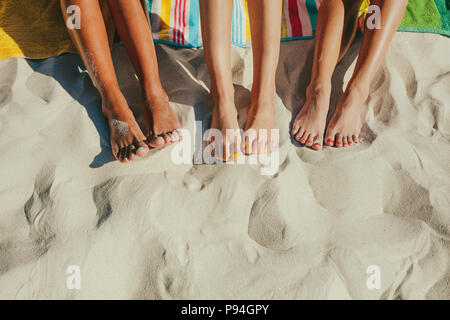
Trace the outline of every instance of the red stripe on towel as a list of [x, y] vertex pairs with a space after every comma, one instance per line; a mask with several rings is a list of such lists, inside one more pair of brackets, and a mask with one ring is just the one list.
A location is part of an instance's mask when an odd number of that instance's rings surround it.
[[292, 30], [292, 35], [293, 37], [297, 37], [302, 36], [303, 32], [301, 23], [299, 15], [299, 10], [297, 2], [297, 0], [289, 0], [289, 16], [291, 24]]

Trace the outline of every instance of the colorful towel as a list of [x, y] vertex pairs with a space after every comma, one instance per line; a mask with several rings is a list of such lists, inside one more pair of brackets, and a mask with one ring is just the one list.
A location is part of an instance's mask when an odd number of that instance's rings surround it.
[[[202, 43], [200, 25], [199, 0], [146, 0], [151, 14], [152, 30], [155, 41], [185, 47], [200, 47]], [[450, 0], [409, 0], [407, 11], [399, 31], [422, 32], [430, 32], [450, 36]], [[281, 39], [285, 40], [306, 39], [313, 38], [316, 27], [316, 19], [321, 0], [283, 0], [283, 7]], [[247, 0], [233, 0], [232, 44], [245, 47], [250, 37], [250, 31], [247, 6]], [[364, 1], [363, 6], [363, 11], [367, 9], [368, 1]]]
[[[62, 15], [59, 1], [55, 0], [0, 0], [0, 60], [6, 59], [12, 57], [23, 57], [35, 59], [47, 58], [51, 56], [59, 55], [66, 52], [76, 52], [68, 33]], [[111, 40], [113, 37], [113, 31], [114, 25], [107, 22], [111, 21], [106, 2], [103, 2], [102, 8]]]

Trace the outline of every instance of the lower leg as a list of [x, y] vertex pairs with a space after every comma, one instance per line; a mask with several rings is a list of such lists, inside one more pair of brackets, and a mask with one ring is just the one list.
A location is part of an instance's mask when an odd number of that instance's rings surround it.
[[[282, 2], [270, 0], [248, 0], [249, 15], [252, 39], [253, 63], [252, 103], [248, 115], [246, 130], [251, 129], [256, 131], [255, 137], [246, 136], [245, 146], [246, 152], [265, 152], [273, 147], [270, 139], [270, 132], [274, 127], [274, 102], [276, 90], [275, 85], [276, 72], [279, 59]], [[265, 134], [258, 135], [261, 129]]]
[[358, 143], [358, 139], [363, 120], [364, 112], [364, 105], [368, 97], [370, 85], [377, 71], [383, 60], [388, 47], [395, 33], [401, 22], [407, 4], [407, 0], [372, 0], [370, 5], [377, 5], [381, 10], [381, 29], [366, 29], [357, 62], [352, 76], [331, 120], [327, 130], [327, 137], [334, 139], [342, 146], [350, 145], [354, 143]]
[[340, 0], [326, 0], [321, 3], [317, 20], [317, 28], [315, 36], [314, 56], [311, 80], [306, 93], [306, 102], [300, 111], [297, 115], [293, 125], [291, 134], [301, 143], [318, 150], [322, 148], [323, 137], [329, 105], [331, 90], [331, 81], [333, 73], [339, 58], [344, 25], [345, 10], [344, 3]]
[[82, 58], [93, 82], [100, 94], [102, 101], [102, 109], [105, 116], [108, 120], [110, 130], [111, 144], [114, 156], [123, 161], [127, 161], [134, 156], [135, 152], [141, 155], [148, 149], [144, 143], [145, 137], [137, 124], [131, 111], [128, 106], [126, 101], [120, 90], [114, 69], [106, 30], [101, 11], [98, 1], [86, 0], [60, 0], [64, 17], [67, 19], [67, 8], [72, 5], [77, 5], [81, 11], [81, 28], [69, 30], [70, 35]]
[[210, 91], [213, 104], [213, 111], [212, 115], [211, 128], [220, 130], [224, 138], [223, 145], [223, 159], [228, 159], [230, 155], [236, 151], [236, 142], [226, 138], [226, 129], [238, 130], [237, 113], [234, 103], [234, 90], [232, 81], [231, 60], [231, 33], [232, 11], [233, 0], [200, 0], [200, 8], [203, 43], [204, 43], [204, 53], [210, 77], [211, 85]]
[[147, 136], [151, 146], [160, 146], [172, 142], [177, 141], [179, 138], [177, 130], [180, 126], [178, 119], [171, 109], [167, 95], [162, 86], [160, 80], [157, 59], [154, 45], [149, 24], [140, 0], [108, 0], [116, 26], [122, 41], [133, 64], [142, 87], [146, 106], [145, 112], [148, 128]]

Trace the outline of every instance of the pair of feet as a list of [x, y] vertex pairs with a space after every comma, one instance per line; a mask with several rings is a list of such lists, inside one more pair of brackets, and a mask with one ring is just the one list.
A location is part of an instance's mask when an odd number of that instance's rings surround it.
[[248, 155], [265, 153], [269, 153], [277, 147], [275, 137], [271, 135], [274, 128], [274, 106], [273, 99], [267, 99], [253, 100], [248, 112], [247, 121], [244, 130], [244, 134], [242, 137], [238, 121], [238, 116], [236, 108], [233, 102], [227, 102], [222, 99], [217, 99], [213, 97], [213, 108], [210, 128], [220, 134], [220, 141], [215, 141], [217, 135], [210, 135], [207, 140], [207, 145], [215, 143], [214, 154], [216, 158], [222, 161], [236, 160], [242, 154]]
[[311, 84], [307, 90], [306, 101], [303, 107], [297, 115], [292, 127], [291, 135], [300, 143], [315, 150], [321, 150], [324, 145], [340, 148], [355, 145], [359, 143], [359, 137], [363, 121], [363, 115], [364, 105], [368, 97], [368, 90], [354, 85], [349, 86], [339, 101], [335, 111], [327, 127], [326, 122], [329, 107], [331, 91], [331, 84], [327, 84], [315, 85]]
[[113, 154], [116, 159], [124, 163], [135, 160], [137, 156], [142, 157], [148, 152], [150, 147], [154, 148], [166, 146], [181, 140], [181, 127], [178, 119], [172, 110], [169, 104], [169, 100], [166, 94], [162, 89], [160, 93], [147, 97], [145, 101], [144, 115], [146, 124], [146, 134], [143, 133], [138, 124], [123, 95], [119, 90], [105, 94], [102, 98], [102, 110], [104, 115], [108, 121], [110, 132], [110, 140]]

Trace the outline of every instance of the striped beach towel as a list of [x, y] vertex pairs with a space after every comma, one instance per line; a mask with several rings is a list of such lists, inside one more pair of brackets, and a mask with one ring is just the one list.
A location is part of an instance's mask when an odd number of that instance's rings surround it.
[[[151, 14], [151, 18], [153, 36], [155, 41], [185, 47], [198, 47], [202, 46], [202, 39], [201, 35], [199, 1], [197, 0], [146, 0]], [[316, 18], [320, 0], [283, 0], [283, 11], [281, 37], [284, 40], [303, 39], [314, 37]], [[248, 15], [247, 0], [233, 0], [232, 43], [241, 47], [245, 47], [250, 37], [250, 27]]]
[[[198, 47], [202, 46], [199, 5], [199, 0], [146, 0], [151, 14], [152, 31], [155, 42], [165, 43], [185, 47]], [[449, 18], [450, 0], [409, 0], [408, 7], [399, 31], [430, 32], [450, 36]], [[281, 37], [282, 41], [313, 38], [316, 30], [316, 20], [321, 0], [283, 0], [283, 7]], [[233, 0], [232, 44], [242, 47], [245, 47], [250, 37], [250, 30], [248, 14], [247, 0]], [[369, 6], [369, 0], [364, 0], [360, 16], [364, 16]], [[362, 33], [364, 24], [360, 18], [359, 28]]]

